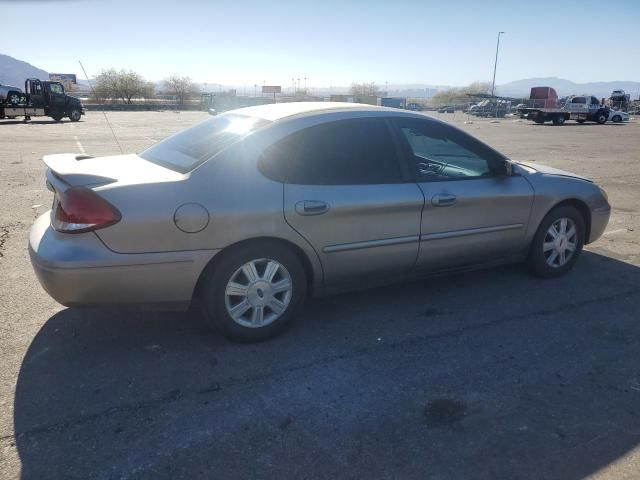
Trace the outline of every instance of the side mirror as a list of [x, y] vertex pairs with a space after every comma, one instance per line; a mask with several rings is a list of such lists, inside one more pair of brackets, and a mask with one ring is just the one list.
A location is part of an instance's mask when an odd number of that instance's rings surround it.
[[501, 163], [502, 164], [497, 165], [494, 171], [494, 172], [497, 176], [504, 177], [508, 177], [512, 176], [513, 172], [513, 167], [511, 163], [506, 160]]
[[513, 166], [511, 163], [511, 162], [505, 160], [504, 163], [505, 172], [505, 176], [510, 177], [513, 175]]

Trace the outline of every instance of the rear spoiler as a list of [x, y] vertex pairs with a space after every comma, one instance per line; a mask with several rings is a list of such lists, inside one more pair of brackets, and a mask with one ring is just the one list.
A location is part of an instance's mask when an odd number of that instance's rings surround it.
[[55, 154], [43, 156], [43, 161], [48, 168], [46, 173], [47, 185], [52, 187], [57, 191], [64, 191], [73, 186], [94, 186], [112, 183], [117, 181], [116, 179], [109, 177], [91, 173], [90, 169], [83, 168], [82, 161], [93, 158], [92, 156], [81, 154]]

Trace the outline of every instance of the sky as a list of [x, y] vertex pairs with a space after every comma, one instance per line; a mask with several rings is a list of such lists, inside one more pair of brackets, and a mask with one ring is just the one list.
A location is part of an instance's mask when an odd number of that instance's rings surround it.
[[556, 76], [578, 82], [623, 80], [640, 81], [640, 52], [638, 37], [640, 0], [554, 0], [509, 1], [419, 0], [344, 0], [340, 1], [242, 0], [235, 1], [193, 0], [0, 0], [4, 20], [0, 29], [0, 52], [30, 63], [49, 72], [82, 74], [77, 60], [81, 60], [91, 77], [108, 68], [136, 70], [148, 80], [158, 81], [174, 73], [214, 85], [281, 85], [289, 88], [293, 78], [307, 79], [308, 86], [347, 86], [354, 82], [375, 82], [380, 86], [401, 84], [464, 85], [474, 81], [491, 81], [498, 31], [502, 31], [496, 79], [496, 85], [524, 78]]

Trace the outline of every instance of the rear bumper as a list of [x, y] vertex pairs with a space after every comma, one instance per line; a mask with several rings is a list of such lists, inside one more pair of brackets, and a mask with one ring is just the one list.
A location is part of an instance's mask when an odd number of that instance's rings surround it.
[[606, 206], [591, 210], [591, 226], [589, 238], [587, 243], [591, 243], [595, 241], [602, 236], [608, 224], [611, 212], [611, 208], [608, 204]]
[[30, 232], [29, 251], [35, 273], [43, 288], [57, 301], [65, 306], [139, 304], [168, 304], [186, 307], [190, 302], [197, 282], [204, 268], [219, 250], [210, 250], [132, 254], [118, 254], [108, 249], [94, 233], [62, 234], [52, 229], [48, 212], [37, 219]]

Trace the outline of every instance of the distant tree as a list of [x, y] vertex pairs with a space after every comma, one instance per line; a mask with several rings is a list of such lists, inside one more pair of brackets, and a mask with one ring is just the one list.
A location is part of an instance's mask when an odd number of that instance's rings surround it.
[[353, 82], [351, 86], [350, 91], [352, 96], [375, 96], [378, 90], [378, 86], [374, 82], [366, 83], [357, 83]]
[[473, 101], [473, 98], [468, 95], [471, 94], [488, 94], [490, 91], [490, 84], [487, 82], [480, 82], [476, 81], [465, 87], [457, 88], [453, 88], [436, 93], [432, 98], [432, 102], [436, 105], [444, 105], [466, 103]]
[[109, 69], [110, 70], [104, 70], [96, 77], [92, 94], [92, 98], [96, 100], [103, 101], [107, 99], [117, 99], [127, 104], [131, 104], [135, 98], [148, 98], [152, 96], [154, 91], [150, 83], [145, 81], [141, 75], [133, 71]]
[[180, 104], [183, 104], [185, 100], [200, 92], [200, 90], [196, 84], [195, 85], [190, 77], [184, 76], [172, 75], [164, 80], [164, 90], [169, 94], [174, 95]]
[[147, 81], [142, 85], [141, 92], [141, 97], [146, 99], [153, 98], [155, 95], [155, 91], [156, 87], [154, 83], [152, 82]]

